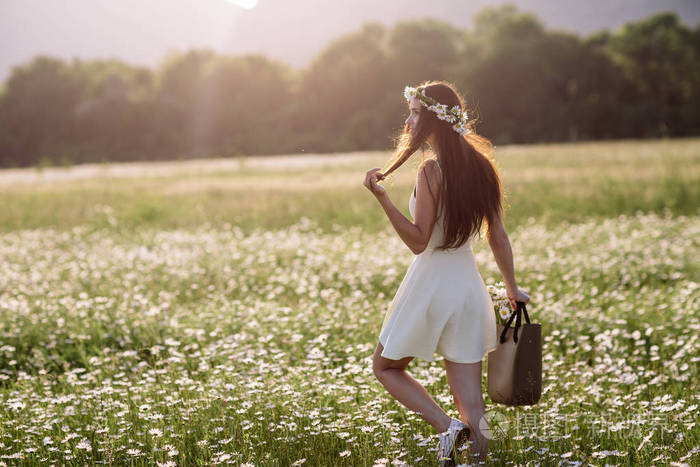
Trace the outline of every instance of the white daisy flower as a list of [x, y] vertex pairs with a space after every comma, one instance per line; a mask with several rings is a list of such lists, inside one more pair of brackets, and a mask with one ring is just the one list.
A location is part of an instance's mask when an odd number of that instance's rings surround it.
[[76, 445], [76, 449], [86, 450], [86, 451], [91, 449], [91, 445], [88, 440], [82, 440]]
[[505, 307], [504, 308], [503, 306], [499, 308], [499, 314], [502, 319], [506, 320], [509, 318], [510, 314], [509, 310]]

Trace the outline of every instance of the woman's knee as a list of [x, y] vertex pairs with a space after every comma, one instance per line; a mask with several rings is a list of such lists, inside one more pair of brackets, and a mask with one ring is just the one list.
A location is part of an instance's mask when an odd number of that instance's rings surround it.
[[401, 370], [405, 370], [414, 357], [407, 357], [397, 360], [388, 359], [381, 356], [384, 348], [380, 342], [378, 344], [373, 357], [373, 371], [376, 378], [381, 381], [387, 370], [392, 370], [396, 369]]

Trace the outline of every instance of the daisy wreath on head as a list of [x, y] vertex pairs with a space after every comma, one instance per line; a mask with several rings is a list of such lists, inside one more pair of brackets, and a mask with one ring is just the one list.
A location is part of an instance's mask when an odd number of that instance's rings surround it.
[[449, 109], [447, 105], [441, 104], [437, 101], [421, 92], [417, 89], [406, 85], [404, 92], [404, 96], [408, 101], [412, 98], [417, 98], [423, 106], [434, 112], [439, 119], [453, 124], [452, 129], [461, 135], [467, 134], [471, 131], [467, 128], [468, 118], [467, 111], [462, 111], [460, 106], [456, 105]]

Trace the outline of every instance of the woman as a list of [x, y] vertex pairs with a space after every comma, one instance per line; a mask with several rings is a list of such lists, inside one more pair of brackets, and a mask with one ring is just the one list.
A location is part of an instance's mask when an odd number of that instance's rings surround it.
[[[440, 433], [437, 449], [440, 462], [455, 463], [455, 453], [468, 438], [481, 460], [486, 461], [489, 440], [477, 428], [487, 428], [481, 382], [483, 356], [497, 347], [497, 334], [494, 310], [490, 297], [476, 265], [471, 245], [472, 238], [480, 233], [482, 221], [486, 221], [488, 241], [504, 279], [509, 300], [514, 310], [518, 301], [529, 302], [529, 295], [516, 284], [511, 246], [502, 222], [502, 193], [499, 175], [490, 158], [492, 147], [488, 140], [475, 134], [467, 117], [463, 100], [450, 83], [432, 81], [404, 91], [410, 112], [393, 158], [384, 172], [377, 167], [366, 172], [364, 184], [377, 198], [398, 234], [415, 256], [386, 313], [373, 360], [374, 373], [388, 392], [408, 408], [417, 412]], [[417, 381], [404, 370], [416, 356], [433, 362], [435, 353], [443, 356], [448, 383], [462, 421], [448, 416]], [[414, 221], [409, 220], [396, 208], [379, 182], [400, 166], [427, 141], [435, 156], [426, 161], [424, 153], [418, 172], [416, 185], [409, 201], [409, 209]]]

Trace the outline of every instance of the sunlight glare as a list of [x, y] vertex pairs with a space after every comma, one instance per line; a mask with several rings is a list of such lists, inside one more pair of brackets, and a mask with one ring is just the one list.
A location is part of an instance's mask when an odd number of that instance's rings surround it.
[[245, 9], [252, 9], [256, 7], [258, 3], [258, 0], [225, 0], [229, 3], [231, 3]]

